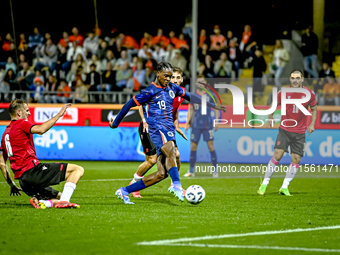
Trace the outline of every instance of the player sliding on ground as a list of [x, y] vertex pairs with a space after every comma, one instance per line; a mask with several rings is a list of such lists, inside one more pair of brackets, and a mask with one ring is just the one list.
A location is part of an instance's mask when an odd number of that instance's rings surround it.
[[[142, 179], [149, 169], [151, 169], [157, 161], [156, 147], [151, 140], [148, 131], [148, 122], [147, 120], [149, 116], [149, 103], [144, 106], [140, 106], [139, 111], [142, 120], [139, 126], [139, 133], [144, 153], [146, 156], [146, 160], [138, 167], [137, 171], [134, 175], [133, 179], [130, 183], [130, 185]], [[185, 139], [188, 140], [182, 131], [179, 126], [178, 117], [178, 109], [184, 99], [181, 97], [176, 97], [173, 102], [173, 110], [172, 112], [174, 120], [174, 124], [177, 132]], [[183, 73], [181, 69], [177, 67], [173, 67], [173, 73], [170, 82], [179, 86], [182, 86], [183, 82]], [[178, 170], [180, 173], [180, 153], [176, 144], [176, 161]], [[137, 192], [132, 192], [132, 196], [137, 198], [141, 198], [140, 191], [135, 191]], [[173, 193], [172, 184], [169, 188], [169, 192]], [[185, 190], [183, 190], [184, 194], [185, 196]], [[186, 88], [182, 87], [184, 90]]]
[[[37, 134], [41, 135], [45, 133], [63, 116], [67, 109], [71, 104], [64, 105], [56, 116], [40, 125], [34, 125], [27, 120], [30, 114], [27, 102], [17, 99], [10, 102], [9, 110], [11, 121], [6, 128], [2, 137], [0, 149], [0, 166], [2, 173], [10, 187], [10, 195], [21, 195], [20, 191], [24, 192], [29, 196], [34, 196], [30, 199], [30, 203], [37, 209], [45, 209], [46, 207], [65, 208], [80, 208], [79, 204], [70, 203], [70, 199], [80, 178], [82, 177], [84, 170], [81, 166], [64, 163], [40, 163], [36, 156], [33, 138], [33, 134]], [[10, 174], [6, 164], [8, 158], [10, 161], [10, 167], [14, 174], [14, 178], [19, 180], [21, 188], [17, 187]], [[66, 180], [63, 192], [61, 193], [49, 186], [58, 184]]]
[[[194, 103], [201, 103], [201, 97], [187, 92], [177, 85], [169, 82], [173, 72], [171, 64], [166, 62], [160, 62], [157, 66], [157, 79], [147, 88], [141, 91], [141, 93], [133, 97], [130, 101], [125, 104], [115, 119], [111, 118], [110, 123], [110, 128], [117, 128], [119, 124], [131, 107], [142, 105], [149, 104], [149, 115], [148, 119], [149, 129], [148, 129], [151, 140], [155, 144], [157, 153], [157, 161], [158, 171], [145, 177], [139, 181], [129, 186], [120, 188], [116, 191], [116, 195], [123, 200], [125, 204], [133, 204], [129, 198], [129, 193], [144, 189], [155, 184], [170, 175], [172, 180], [174, 194], [180, 201], [184, 201], [184, 197], [179, 175], [176, 161], [175, 136], [175, 127], [173, 122], [172, 107], [175, 97], [179, 96]], [[226, 107], [208, 102], [208, 105], [218, 110], [226, 111]]]
[[[279, 193], [286, 196], [291, 196], [288, 187], [298, 171], [300, 160], [304, 153], [305, 138], [305, 134], [307, 127], [307, 116], [294, 104], [288, 104], [286, 108], [286, 115], [282, 115], [281, 119], [281, 123], [275, 145], [274, 155], [269, 162], [267, 168], [262, 184], [257, 192], [261, 195], [264, 195], [271, 177], [275, 171], [275, 169], [282, 157], [284, 152], [288, 152], [289, 145], [292, 158], [292, 161], [287, 172]], [[315, 129], [315, 123], [317, 115], [317, 103], [315, 99], [315, 95], [313, 91], [303, 86], [302, 83], [304, 79], [300, 70], [293, 70], [290, 75], [291, 88], [303, 88], [309, 91], [311, 95], [310, 101], [302, 104], [306, 109], [310, 106], [312, 111], [311, 116], [311, 123], [308, 127], [308, 134], [310, 135]], [[305, 93], [295, 92], [287, 92], [287, 98], [298, 99], [305, 97]], [[272, 128], [273, 113], [268, 116], [267, 128]], [[281, 105], [281, 91], [277, 95], [278, 100], [277, 106]], [[281, 125], [285, 119], [285, 126]], [[287, 120], [292, 119], [296, 121], [296, 122]], [[286, 126], [294, 126], [293, 127], [284, 127]], [[297, 123], [297, 126], [293, 125]]]

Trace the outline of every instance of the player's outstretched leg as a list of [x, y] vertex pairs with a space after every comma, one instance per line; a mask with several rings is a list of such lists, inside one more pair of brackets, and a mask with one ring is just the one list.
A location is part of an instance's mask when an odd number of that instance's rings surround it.
[[[180, 167], [181, 163], [180, 158], [180, 154], [177, 146], [176, 149], [176, 163], [178, 168], [179, 176], [180, 174]], [[169, 188], [168, 189], [169, 192], [173, 194], [174, 194], [173, 184], [171, 180], [171, 184]], [[185, 190], [185, 189], [182, 188], [183, 192], [184, 196], [186, 191]]]
[[[146, 155], [146, 160], [138, 167], [137, 171], [134, 175], [134, 177], [132, 181], [131, 181], [129, 185], [130, 185], [139, 181], [142, 179], [149, 169], [151, 169], [157, 161], [157, 154], [149, 156], [150, 155]], [[141, 194], [140, 196], [140, 191], [135, 191], [137, 192], [132, 192], [132, 196], [136, 198], [142, 198]]]
[[267, 166], [267, 168], [265, 174], [264, 179], [262, 183], [257, 192], [260, 195], [264, 195], [267, 187], [269, 183], [271, 177], [274, 173], [278, 164], [284, 153], [284, 150], [275, 148], [274, 156], [273, 156], [270, 160]]
[[67, 166], [65, 179], [66, 181], [65, 186], [64, 184], [64, 189], [60, 198], [60, 201], [56, 203], [55, 208], [80, 208], [79, 204], [71, 203], [70, 204], [70, 200], [73, 193], [76, 188], [76, 186], [78, 182], [83, 175], [84, 173], [84, 169], [80, 166], [73, 164], [68, 164]]
[[288, 188], [288, 187], [290, 183], [294, 178], [295, 177], [297, 172], [298, 172], [299, 164], [301, 157], [300, 155], [293, 153], [292, 154], [292, 162], [289, 167], [282, 185], [279, 191], [280, 194], [287, 196], [292, 196], [289, 191]]
[[165, 161], [165, 157], [164, 155], [160, 155], [157, 161], [158, 171], [154, 173], [144, 177], [143, 179], [135, 183], [128, 186], [124, 187], [121, 188], [116, 191], [116, 196], [121, 199], [122, 199], [125, 204], [134, 204], [134, 203], [130, 201], [129, 196], [130, 193], [140, 190], [145, 189], [145, 188], [153, 185], [164, 179], [168, 176], [166, 169], [164, 167]]
[[166, 158], [165, 163], [165, 169], [168, 169], [168, 172], [171, 177], [172, 181], [172, 187], [169, 191], [173, 193], [179, 200], [183, 202], [184, 200], [184, 196], [182, 186], [180, 180], [179, 174], [176, 162], [176, 153], [175, 146], [173, 141], [169, 141], [163, 145], [161, 149], [164, 154]]

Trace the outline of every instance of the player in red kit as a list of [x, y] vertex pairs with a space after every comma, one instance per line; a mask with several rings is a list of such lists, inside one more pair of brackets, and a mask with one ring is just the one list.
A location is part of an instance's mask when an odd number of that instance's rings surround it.
[[[142, 119], [139, 128], [139, 133], [144, 152], [146, 156], [146, 160], [138, 167], [137, 171], [134, 175], [134, 179], [129, 183], [132, 184], [142, 179], [148, 170], [152, 168], [152, 167], [157, 161], [156, 146], [152, 142], [150, 137], [148, 133], [148, 124], [144, 116], [143, 111], [143, 106], [140, 106], [139, 113]], [[184, 139], [188, 140], [182, 130], [180, 129], [178, 119], [178, 109], [184, 99], [180, 97], [175, 97], [173, 104], [173, 117], [174, 123], [176, 130]], [[171, 77], [171, 83], [178, 84], [176, 85], [182, 86], [183, 80], [183, 73], [181, 69], [177, 67], [173, 67], [173, 73]], [[176, 161], [179, 171], [180, 169], [180, 154], [176, 145]], [[140, 191], [132, 192], [133, 197], [141, 198]], [[146, 112], [148, 112], [148, 104], [146, 107]]]
[[[25, 192], [28, 196], [32, 196], [30, 202], [36, 209], [45, 209], [46, 207], [67, 208], [80, 208], [79, 204], [70, 203], [70, 199], [80, 178], [82, 177], [84, 170], [81, 166], [65, 163], [40, 163], [36, 156], [33, 138], [33, 134], [37, 134], [41, 135], [45, 133], [63, 116], [67, 109], [71, 104], [64, 105], [56, 116], [40, 125], [35, 125], [26, 120], [30, 114], [27, 102], [17, 99], [10, 102], [9, 110], [11, 121], [4, 131], [1, 141], [0, 150], [0, 169], [11, 189], [10, 195], [21, 195], [20, 191]], [[8, 158], [10, 161], [10, 167], [14, 174], [14, 178], [19, 180], [21, 188], [17, 187], [12, 179], [6, 164]], [[58, 184], [63, 181], [66, 181], [62, 194], [49, 186]]]
[[[287, 172], [284, 180], [279, 192], [281, 195], [291, 196], [288, 187], [290, 183], [295, 176], [298, 170], [301, 157], [303, 158], [305, 141], [305, 133], [307, 128], [309, 136], [315, 129], [315, 123], [317, 115], [317, 104], [314, 92], [301, 84], [304, 80], [301, 70], [293, 70], [290, 75], [291, 88], [302, 88], [308, 90], [312, 96], [308, 102], [302, 104], [307, 110], [309, 105], [311, 109], [311, 124], [307, 127], [307, 116], [294, 104], [288, 104], [286, 108], [286, 115], [282, 115], [281, 119], [281, 123], [275, 145], [274, 155], [269, 162], [267, 168], [264, 179], [257, 193], [264, 196], [269, 181], [284, 153], [284, 152], [288, 152], [289, 145], [292, 158], [292, 161]], [[304, 93], [296, 92], [290, 92], [286, 94], [287, 99], [300, 99], [306, 96]], [[267, 129], [272, 127], [273, 114], [270, 114], [267, 123]], [[278, 101], [277, 106], [281, 105], [281, 90], [278, 94]]]

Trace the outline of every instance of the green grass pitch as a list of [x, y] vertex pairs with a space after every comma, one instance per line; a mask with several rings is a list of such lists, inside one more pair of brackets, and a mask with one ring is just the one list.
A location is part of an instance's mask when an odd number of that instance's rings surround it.
[[[206, 198], [200, 205], [192, 205], [185, 201], [181, 203], [167, 191], [170, 184], [170, 179], [165, 180], [152, 187], [142, 191], [142, 199], [131, 199], [136, 205], [126, 205], [114, 196], [115, 191], [122, 186], [127, 186], [140, 162], [82, 162], [75, 162], [84, 167], [85, 173], [70, 201], [81, 204], [81, 208], [76, 210], [66, 210], [51, 208], [36, 211], [29, 203], [29, 197], [24, 194], [20, 197], [9, 197], [9, 187], [1, 176], [0, 181], [0, 254], [169, 254], [298, 254], [320, 254], [340, 252], [340, 174], [334, 170], [330, 173], [299, 173], [289, 186], [293, 197], [285, 197], [277, 193], [285, 174], [278, 173], [272, 178], [265, 196], [259, 196], [256, 192], [260, 184], [262, 173], [221, 173], [218, 179], [209, 178], [209, 174], [198, 174], [197, 178], [189, 179], [181, 178], [184, 189], [193, 184], [201, 185], [206, 190]], [[181, 175], [187, 171], [189, 164], [181, 164]], [[64, 183], [55, 187], [62, 191]], [[154, 241], [179, 239], [174, 241]], [[234, 165], [239, 169], [241, 165]]]

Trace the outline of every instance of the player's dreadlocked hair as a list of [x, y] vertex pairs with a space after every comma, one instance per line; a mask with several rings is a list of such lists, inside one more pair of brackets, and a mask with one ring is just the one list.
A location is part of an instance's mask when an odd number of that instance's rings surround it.
[[173, 69], [172, 65], [168, 62], [159, 62], [156, 69], [158, 73], [159, 72], [162, 72], [160, 71], [170, 69], [172, 72], [173, 70]]
[[176, 72], [181, 74], [182, 77], [183, 75], [183, 70], [182, 72], [181, 68], [177, 67], [173, 67], [173, 73], [175, 73]]
[[14, 100], [10, 103], [9, 110], [9, 114], [14, 117], [16, 114], [17, 110], [21, 109], [25, 106], [23, 105], [28, 103], [24, 100], [18, 99], [16, 99]]
[[290, 75], [291, 77], [291, 74], [295, 73], [300, 72], [302, 78], [303, 76], [303, 72], [302, 71], [298, 69], [293, 69], [295, 70], [291, 71]]

